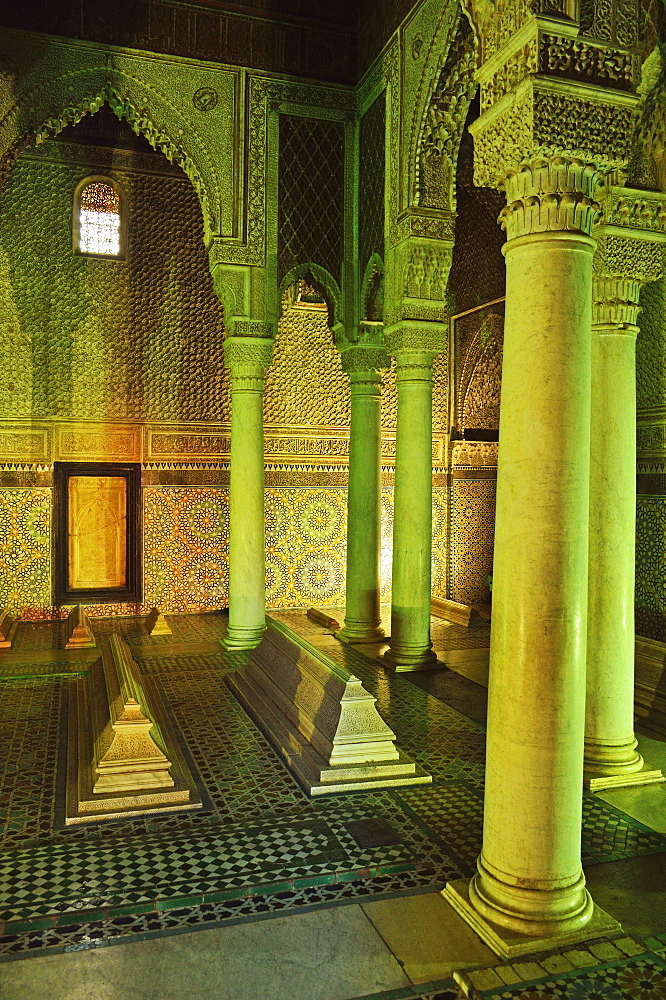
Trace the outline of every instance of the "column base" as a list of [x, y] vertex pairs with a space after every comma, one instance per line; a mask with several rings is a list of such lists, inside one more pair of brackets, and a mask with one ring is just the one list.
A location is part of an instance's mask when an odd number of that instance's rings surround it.
[[417, 671], [436, 668], [438, 661], [436, 653], [431, 648], [415, 647], [392, 647], [385, 651], [382, 657], [387, 667], [397, 672]]
[[637, 749], [637, 739], [633, 735], [630, 739], [622, 741], [606, 741], [586, 739], [585, 744], [583, 767], [584, 788], [594, 791], [648, 784], [664, 781], [664, 777], [661, 771], [646, 764]]
[[340, 641], [351, 644], [374, 643], [387, 641], [384, 630], [379, 624], [349, 623], [345, 622], [343, 628], [333, 633]]
[[604, 790], [637, 786], [664, 782], [666, 778], [660, 769], [652, 767], [641, 758], [642, 764], [639, 770], [627, 771], [614, 770], [609, 767], [605, 772], [601, 765], [597, 768], [585, 766], [583, 782], [585, 788], [593, 792], [598, 792]]
[[246, 627], [229, 626], [225, 637], [220, 640], [220, 643], [225, 650], [229, 651], [254, 649], [258, 646], [262, 639], [266, 627], [265, 624], [261, 626], [252, 628]]
[[546, 928], [542, 935], [521, 933], [496, 924], [483, 917], [470, 902], [469, 888], [472, 880], [457, 880], [447, 884], [441, 895], [489, 947], [502, 959], [531, 954], [560, 947], [567, 944], [617, 935], [622, 932], [621, 925], [589, 899], [589, 903], [592, 910], [591, 916], [582, 926], [567, 930], [554, 927], [550, 931]]

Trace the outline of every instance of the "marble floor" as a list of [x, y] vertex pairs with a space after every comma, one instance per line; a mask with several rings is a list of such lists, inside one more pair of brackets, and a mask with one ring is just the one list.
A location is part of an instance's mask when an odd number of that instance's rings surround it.
[[[501, 964], [438, 895], [447, 879], [471, 876], [481, 840], [485, 702], [482, 670], [488, 647], [487, 625], [471, 631], [432, 620], [441, 669], [407, 676], [388, 675], [376, 659], [382, 648], [345, 646], [298, 611], [277, 616], [354, 672], [377, 697], [380, 711], [397, 732], [400, 745], [433, 774], [433, 786], [330, 797], [324, 802], [309, 801], [230, 694], [223, 679], [232, 662], [218, 644], [226, 626], [223, 615], [172, 616], [173, 636], [147, 637], [138, 618], [94, 621], [99, 642], [113, 630], [125, 637], [146, 679], [169, 705], [206, 802], [198, 814], [93, 824], [81, 829], [62, 827], [62, 752], [67, 688], [99, 651], [64, 651], [59, 623], [22, 624], [12, 651], [0, 653], [0, 1000], [40, 997], [74, 1000], [297, 997], [326, 1000], [366, 998], [456, 997], [462, 988], [471, 996], [524, 998], [574, 996], [581, 1000], [663, 1000], [665, 993], [666, 898], [663, 869], [666, 826], [666, 790], [663, 786], [583, 796], [583, 852], [587, 878], [597, 902], [623, 923], [625, 935], [611, 950], [576, 949], [539, 957], [527, 968]], [[396, 834], [392, 846], [357, 841], [349, 824], [361, 817], [381, 820]], [[649, 761], [666, 764], [665, 744], [645, 732], [640, 739]]]

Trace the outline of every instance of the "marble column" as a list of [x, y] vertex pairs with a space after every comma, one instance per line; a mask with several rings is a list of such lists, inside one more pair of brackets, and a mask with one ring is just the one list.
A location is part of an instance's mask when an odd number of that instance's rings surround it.
[[342, 351], [342, 367], [349, 374], [351, 402], [347, 536], [346, 603], [344, 626], [337, 636], [349, 642], [376, 642], [384, 637], [380, 614], [381, 470], [381, 369], [389, 366], [389, 357], [382, 348], [353, 346]]
[[263, 397], [265, 367], [271, 362], [272, 340], [265, 338], [239, 337], [231, 336], [225, 341], [225, 363], [230, 372], [232, 405], [229, 548], [229, 627], [223, 644], [228, 650], [254, 648], [261, 640], [265, 627], [265, 552], [264, 497]]
[[437, 663], [430, 637], [432, 507], [432, 400], [434, 351], [413, 347], [392, 349], [396, 359], [397, 405], [393, 540], [391, 625], [390, 649], [383, 655], [387, 665], [399, 672], [425, 669]]
[[449, 883], [444, 895], [499, 955], [516, 955], [617, 930], [619, 925], [592, 904], [581, 866], [581, 798], [583, 762], [588, 555], [592, 264], [594, 241], [589, 234], [598, 208], [593, 199], [597, 178], [593, 165], [562, 157], [529, 161], [506, 176], [506, 307], [500, 423], [489, 690], [483, 848], [471, 883]]
[[664, 781], [662, 772], [646, 764], [638, 752], [634, 729], [634, 671], [635, 649], [634, 601], [635, 583], [636, 460], [636, 371], [635, 356], [639, 294], [642, 282], [659, 277], [663, 247], [650, 241], [650, 233], [644, 239], [606, 234], [600, 227], [593, 292], [589, 574], [586, 718], [584, 777], [586, 787], [596, 790]]

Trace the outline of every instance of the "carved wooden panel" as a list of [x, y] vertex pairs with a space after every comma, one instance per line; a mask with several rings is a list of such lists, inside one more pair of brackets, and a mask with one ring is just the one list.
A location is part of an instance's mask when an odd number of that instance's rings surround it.
[[76, 603], [113, 603], [141, 601], [141, 535], [140, 486], [141, 470], [139, 464], [83, 463], [56, 463], [54, 470], [55, 502], [55, 579], [56, 605]]
[[118, 588], [126, 586], [127, 500], [127, 480], [123, 477], [70, 476], [68, 482], [68, 577], [70, 589]]

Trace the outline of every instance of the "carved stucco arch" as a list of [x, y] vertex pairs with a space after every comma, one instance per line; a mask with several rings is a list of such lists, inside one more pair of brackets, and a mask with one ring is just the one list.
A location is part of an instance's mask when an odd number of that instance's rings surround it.
[[433, 107], [443, 83], [442, 76], [446, 68], [450, 52], [461, 32], [469, 32], [471, 53], [462, 67], [455, 63], [449, 67], [448, 76], [452, 83], [451, 91], [455, 91], [455, 78], [460, 75], [466, 84], [466, 95], [460, 106], [452, 110], [460, 123], [456, 134], [450, 136], [451, 158], [449, 205], [454, 209], [456, 160], [463, 126], [471, 99], [476, 88], [474, 77], [475, 59], [473, 36], [466, 17], [457, 1], [443, 3], [437, 23], [432, 33], [424, 61], [412, 115], [409, 145], [409, 177], [408, 200], [411, 205], [423, 204], [422, 195], [422, 156], [430, 129], [430, 123]]
[[314, 280], [315, 286], [322, 294], [327, 304], [328, 310], [328, 322], [331, 329], [336, 343], [339, 339], [343, 331], [342, 316], [342, 297], [340, 289], [336, 281], [328, 270], [312, 263], [305, 263], [296, 266], [288, 271], [280, 283], [279, 292], [280, 299], [289, 287], [297, 282], [309, 276]]
[[17, 156], [32, 144], [57, 135], [65, 126], [78, 123], [86, 114], [93, 114], [107, 102], [117, 116], [126, 120], [135, 133], [143, 135], [152, 145], [183, 170], [193, 185], [202, 206], [205, 238], [220, 228], [221, 198], [212, 156], [205, 148], [190, 122], [164, 95], [138, 77], [111, 67], [98, 66], [74, 69], [47, 79], [31, 89], [16, 88], [15, 100], [0, 124], [0, 183], [2, 183]]
[[639, 89], [641, 100], [636, 113], [636, 126], [632, 139], [627, 171], [627, 183], [632, 186], [666, 190], [666, 43], [657, 43], [643, 62], [641, 82]]

